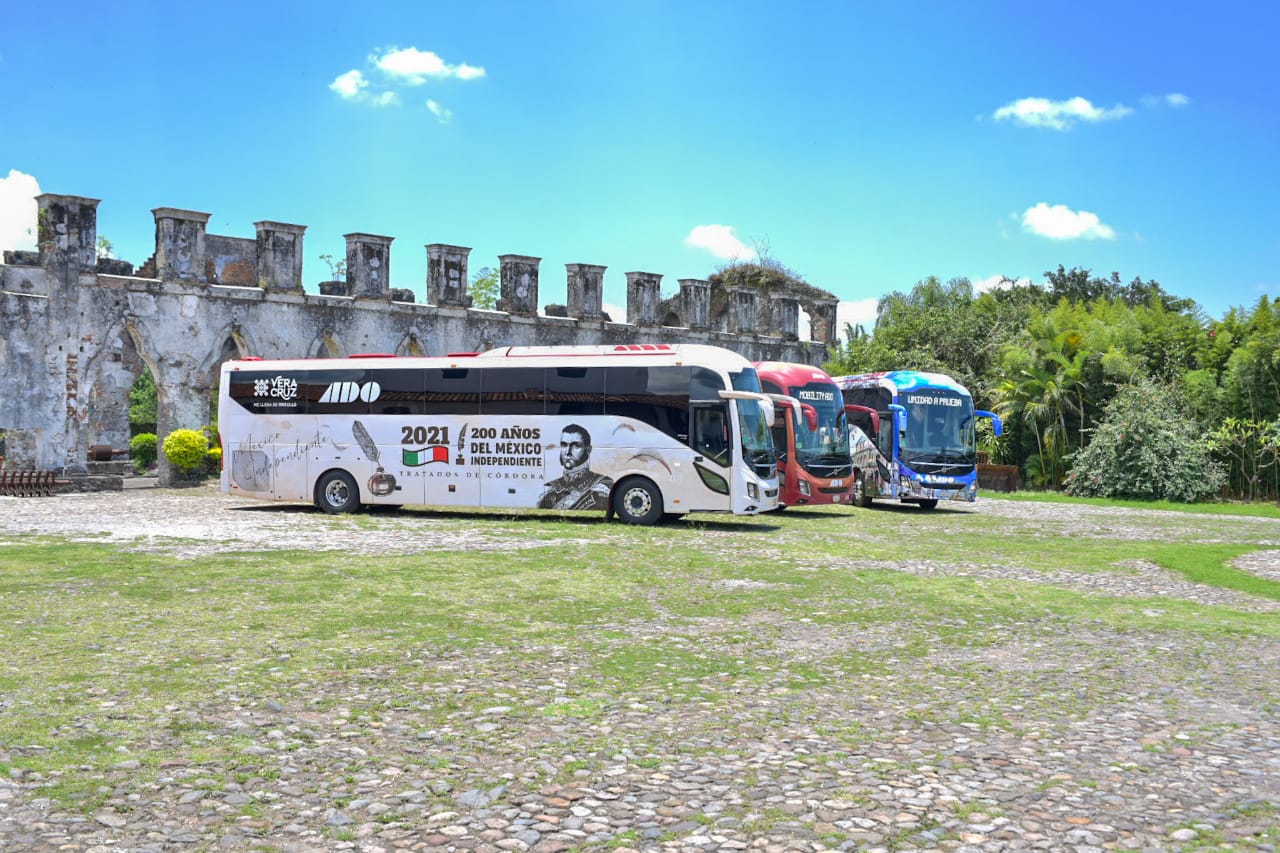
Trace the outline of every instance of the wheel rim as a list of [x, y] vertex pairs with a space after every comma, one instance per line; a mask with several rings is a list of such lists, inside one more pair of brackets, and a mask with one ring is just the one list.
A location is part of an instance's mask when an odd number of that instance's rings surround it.
[[864, 487], [863, 480], [860, 478], [856, 478], [853, 489], [853, 494], [855, 502], [861, 503], [863, 499]]
[[633, 487], [624, 493], [624, 505], [628, 513], [634, 517], [641, 517], [649, 513], [654, 505], [648, 490], [638, 487]]
[[329, 482], [325, 487], [324, 493], [326, 501], [330, 506], [337, 507], [344, 506], [348, 501], [350, 497], [350, 493], [347, 484], [340, 480], [336, 479]]

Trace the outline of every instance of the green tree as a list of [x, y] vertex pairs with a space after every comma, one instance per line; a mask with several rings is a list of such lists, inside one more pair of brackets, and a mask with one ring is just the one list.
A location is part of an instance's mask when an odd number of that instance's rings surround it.
[[157, 419], [157, 393], [153, 377], [148, 367], [144, 366], [143, 370], [133, 385], [129, 393], [129, 419], [131, 427], [135, 430], [149, 432], [154, 430]]
[[472, 307], [491, 310], [496, 308], [500, 292], [500, 271], [487, 267], [482, 267], [473, 276], [468, 286], [468, 293], [472, 300]]
[[1182, 416], [1182, 406], [1170, 388], [1146, 379], [1141, 379], [1123, 387], [1109, 404], [1087, 447], [1074, 455], [1064, 484], [1067, 492], [1074, 495], [1191, 502], [1207, 499], [1218, 494], [1224, 479], [1223, 473], [1210, 454], [1209, 447], [1194, 425]]

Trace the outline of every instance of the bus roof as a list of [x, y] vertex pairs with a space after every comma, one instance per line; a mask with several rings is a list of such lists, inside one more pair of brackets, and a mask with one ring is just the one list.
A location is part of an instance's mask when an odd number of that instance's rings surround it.
[[833, 381], [843, 389], [882, 387], [901, 392], [924, 387], [948, 389], [969, 396], [968, 389], [951, 377], [944, 374], [906, 370], [889, 371], [868, 373], [833, 377]]
[[382, 363], [399, 369], [456, 368], [488, 366], [557, 366], [569, 362], [577, 364], [597, 363], [603, 366], [625, 364], [673, 365], [694, 364], [736, 372], [752, 365], [745, 357], [724, 348], [704, 345], [624, 344], [616, 345], [501, 347], [478, 353], [454, 353], [444, 356], [431, 357], [380, 355], [355, 355], [344, 358], [264, 359], [255, 357], [225, 362], [224, 369], [281, 370], [371, 368]]
[[753, 362], [756, 369], [762, 380], [767, 377], [780, 386], [801, 386], [814, 382], [824, 383], [832, 381], [831, 377], [820, 368], [801, 363], [770, 361]]

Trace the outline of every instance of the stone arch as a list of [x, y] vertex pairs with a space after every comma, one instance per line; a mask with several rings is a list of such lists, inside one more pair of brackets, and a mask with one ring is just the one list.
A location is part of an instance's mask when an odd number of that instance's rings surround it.
[[132, 436], [129, 418], [129, 394], [144, 368], [151, 368], [154, 360], [145, 343], [127, 321], [113, 323], [102, 338], [100, 346], [91, 352], [83, 364], [81, 387], [85, 403], [82, 412], [84, 420], [84, 440], [87, 446], [108, 445], [116, 449], [126, 449]]
[[306, 358], [343, 358], [344, 352], [335, 339], [331, 330], [325, 330], [311, 343], [306, 352]]
[[681, 318], [677, 312], [673, 310], [666, 313], [661, 322], [661, 326], [672, 327], [682, 327], [684, 324]]
[[394, 351], [397, 355], [420, 357], [427, 355], [427, 349], [417, 328], [410, 329], [402, 339]]

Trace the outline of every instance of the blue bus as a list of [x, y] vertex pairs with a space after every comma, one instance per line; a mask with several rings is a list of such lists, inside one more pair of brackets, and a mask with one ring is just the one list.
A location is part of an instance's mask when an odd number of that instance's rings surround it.
[[950, 377], [942, 374], [900, 370], [833, 377], [841, 390], [849, 422], [854, 473], [853, 504], [867, 508], [875, 498], [887, 498], [933, 510], [940, 501], [976, 501], [977, 489], [976, 419], [990, 418], [997, 437], [1002, 431], [1001, 419], [992, 412], [975, 410], [969, 390]]

